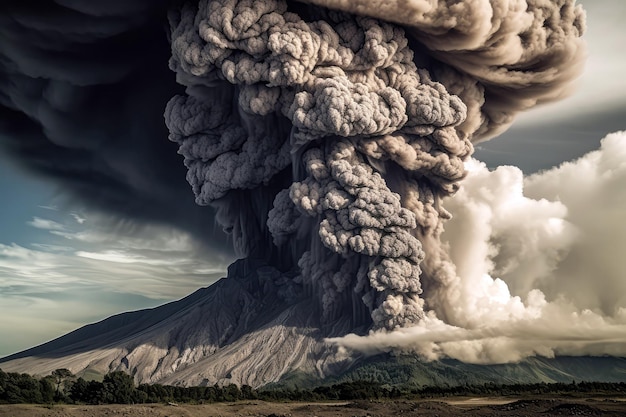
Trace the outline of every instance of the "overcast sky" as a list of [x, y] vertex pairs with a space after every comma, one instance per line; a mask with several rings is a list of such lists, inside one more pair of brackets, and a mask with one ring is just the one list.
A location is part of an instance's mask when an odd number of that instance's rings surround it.
[[[113, 222], [104, 214], [90, 211], [76, 203], [68, 202], [54, 184], [26, 174], [13, 166], [5, 155], [0, 155], [0, 274], [0, 357], [46, 341], [83, 325], [120, 312], [154, 306], [179, 298], [222, 277], [231, 259], [223, 255], [215, 255], [186, 232], [170, 226]], [[490, 141], [478, 145], [475, 157], [493, 167], [509, 164], [518, 166], [527, 174], [555, 166], [598, 148], [601, 139], [609, 132], [626, 129], [626, 55], [623, 50], [626, 40], [626, 29], [622, 21], [626, 13], [626, 2], [607, 0], [581, 0], [587, 11], [589, 60], [577, 90], [570, 98], [529, 112], [521, 116], [509, 131]]]

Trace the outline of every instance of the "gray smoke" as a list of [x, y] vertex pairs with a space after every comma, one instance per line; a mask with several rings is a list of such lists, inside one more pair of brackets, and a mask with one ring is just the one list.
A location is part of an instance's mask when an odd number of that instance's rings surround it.
[[605, 136], [599, 149], [554, 168], [525, 177], [517, 166], [501, 166], [493, 171], [477, 160], [467, 161], [468, 174], [458, 192], [445, 203], [454, 216], [447, 224], [441, 240], [449, 242], [449, 254], [462, 281], [455, 288], [456, 296], [449, 295], [446, 322], [429, 313], [418, 325], [389, 332], [373, 332], [366, 336], [349, 335], [330, 340], [340, 346], [370, 354], [393, 350], [412, 351], [427, 359], [448, 357], [471, 363], [499, 363], [516, 362], [528, 356], [626, 355], [626, 284], [621, 256], [626, 246], [626, 237], [619, 225], [626, 216], [626, 179], [626, 132], [622, 131]]
[[561, 96], [580, 69], [584, 20], [582, 9], [571, 0], [486, 1], [387, 2], [313, 0], [317, 6], [274, 0], [203, 0], [196, 4], [187, 4], [169, 13], [172, 55], [170, 65], [187, 94], [172, 97], [164, 113], [171, 140], [178, 143], [197, 203], [217, 208], [217, 220], [231, 236], [240, 255], [267, 259], [284, 271], [299, 271], [294, 282], [319, 299], [326, 323], [349, 311], [356, 324], [371, 321], [374, 327], [391, 329], [417, 323], [432, 309], [444, 320], [453, 304], [459, 278], [440, 239], [448, 213], [442, 206], [442, 199], [455, 193], [465, 175], [464, 162], [473, 151], [472, 143], [506, 129], [517, 112]]

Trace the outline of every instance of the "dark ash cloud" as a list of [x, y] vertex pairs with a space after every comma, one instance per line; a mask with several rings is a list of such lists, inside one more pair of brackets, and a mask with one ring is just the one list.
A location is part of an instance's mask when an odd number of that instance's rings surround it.
[[94, 208], [143, 221], [169, 223], [187, 230], [208, 242], [225, 239], [214, 225], [210, 210], [196, 206], [184, 180], [184, 171], [174, 145], [166, 140], [167, 131], [162, 121], [163, 110], [168, 99], [180, 90], [167, 67], [169, 52], [165, 17], [167, 1], [113, 1], [105, 5], [79, 1], [29, 2], [4, 2], [0, 14], [0, 148], [26, 169], [55, 180], [74, 197]]
[[170, 10], [172, 57], [169, 65], [187, 91], [169, 100], [165, 120], [188, 169], [187, 177], [198, 203], [218, 208], [218, 221], [231, 233], [240, 255], [270, 259], [285, 271], [294, 269], [299, 273], [295, 282], [319, 299], [325, 322], [359, 311], [353, 322], [371, 322], [374, 328], [392, 329], [419, 323], [429, 309], [444, 315], [459, 278], [440, 237], [449, 214], [443, 206], [443, 198], [453, 195], [465, 175], [464, 162], [474, 150], [472, 144], [506, 128], [517, 112], [561, 96], [579, 71], [583, 48], [584, 13], [573, 1], [508, 3], [504, 2], [455, 2], [395, 4], [378, 7], [366, 2], [308, 1], [348, 13], [283, 1], [207, 0]]

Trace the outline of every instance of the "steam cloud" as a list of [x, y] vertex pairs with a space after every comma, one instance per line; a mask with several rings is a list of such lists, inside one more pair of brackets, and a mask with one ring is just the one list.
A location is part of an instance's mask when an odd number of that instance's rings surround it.
[[365, 337], [352, 335], [332, 340], [339, 345], [370, 353], [393, 350], [411, 350], [431, 359], [450, 357], [473, 363], [496, 363], [515, 362], [530, 355], [626, 355], [624, 336], [626, 332], [625, 285], [619, 253], [626, 244], [626, 238], [617, 224], [623, 221], [626, 190], [618, 185], [626, 182], [626, 132], [617, 132], [604, 138], [600, 149], [559, 167], [524, 178], [520, 170], [508, 165], [491, 172], [480, 162], [473, 160], [467, 162], [469, 173], [458, 193], [445, 202], [453, 214], [442, 239], [449, 244], [451, 258], [463, 279], [456, 288], [455, 295], [446, 306], [446, 323], [430, 313], [419, 325], [387, 333], [373, 333]]
[[[318, 300], [328, 335], [334, 336], [332, 323], [348, 318], [356, 334], [328, 340], [366, 353], [408, 348], [428, 358], [447, 356], [478, 363], [505, 362], [536, 354], [626, 354], [617, 342], [626, 329], [622, 281], [603, 240], [609, 235], [616, 249], [626, 246], [613, 224], [623, 220], [608, 209], [618, 194], [606, 191], [625, 180], [619, 162], [625, 160], [623, 133], [606, 138], [601, 150], [569, 165], [524, 179], [520, 171], [508, 166], [492, 172], [470, 158], [474, 144], [506, 130], [518, 112], [565, 95], [582, 66], [584, 13], [574, 0], [384, 1], [353, 0], [265, 1], [216, 0], [182, 4], [144, 0], [108, 2], [106, 7], [80, 0], [61, 0], [30, 8], [9, 0], [0, 18], [0, 128], [3, 149], [27, 168], [57, 179], [95, 206], [142, 220], [174, 223], [214, 243], [225, 239], [210, 227], [214, 219], [224, 228], [238, 255], [262, 258], [285, 273], [285, 297], [312, 297]], [[187, 168], [187, 179], [201, 208], [191, 201], [176, 145]], [[589, 213], [580, 194], [607, 203], [593, 205], [599, 212]], [[171, 143], [159, 120], [167, 101], [165, 117]], [[600, 274], [603, 285], [593, 285], [587, 277]]]
[[[355, 323], [367, 322], [362, 313], [368, 311], [374, 328], [393, 329], [419, 323], [426, 317], [425, 306], [445, 318], [461, 280], [440, 241], [444, 221], [450, 217], [441, 201], [455, 192], [465, 174], [464, 162], [473, 151], [472, 142], [506, 128], [517, 111], [560, 96], [577, 70], [582, 50], [583, 12], [570, 1], [509, 3], [505, 2], [415, 3], [410, 6], [390, 3], [381, 8], [368, 2], [314, 2], [353, 14], [276, 0], [261, 3], [250, 0], [207, 0], [170, 12], [172, 56], [170, 66], [187, 92], [169, 101], [165, 114], [171, 140], [179, 144], [197, 203], [216, 206], [218, 220], [232, 236], [241, 255], [268, 258], [278, 252], [279, 268], [300, 267], [297, 282], [320, 299], [324, 318], [328, 323], [344, 313], [347, 297]], [[408, 25], [407, 30], [389, 21]]]

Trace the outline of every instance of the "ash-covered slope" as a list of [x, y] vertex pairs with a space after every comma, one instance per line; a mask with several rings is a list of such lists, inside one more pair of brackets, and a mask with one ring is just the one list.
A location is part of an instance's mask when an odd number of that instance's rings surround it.
[[229, 269], [229, 277], [221, 280], [210, 287], [201, 289], [183, 299], [156, 308], [121, 314], [84, 327], [45, 344], [1, 359], [0, 366], [3, 370], [43, 375], [59, 368], [67, 368], [77, 375], [103, 374], [111, 371], [122, 370], [133, 374], [137, 382], [195, 385], [233, 382], [258, 386], [277, 381], [284, 374], [296, 369], [322, 378], [329, 374], [336, 374], [350, 365], [352, 360], [338, 356], [334, 349], [323, 342], [323, 337], [344, 334], [354, 325], [350, 320], [336, 321], [331, 325], [319, 326], [319, 307], [309, 301], [290, 299], [289, 288], [283, 282], [286, 277], [274, 268], [246, 258], [235, 263]]
[[133, 374], [137, 382], [189, 385], [248, 384], [255, 387], [274, 383], [304, 387], [332, 382], [363, 379], [392, 384], [446, 385], [497, 383], [569, 382], [573, 380], [626, 381], [626, 359], [606, 357], [529, 358], [517, 364], [491, 365], [472, 365], [453, 360], [425, 362], [414, 356], [384, 354], [369, 358], [341, 355], [335, 347], [324, 342], [324, 337], [343, 335], [355, 328], [366, 329], [366, 324], [357, 325], [360, 316], [344, 312], [331, 324], [321, 324], [321, 308], [310, 298], [294, 299], [297, 292], [287, 275], [257, 260], [245, 259], [232, 264], [227, 277], [207, 288], [203, 288], [180, 300], [155, 308], [120, 314], [84, 327], [45, 344], [1, 359], [0, 366], [4, 371], [45, 375], [58, 368], [68, 368], [75, 374], [87, 377], [118, 370]]

